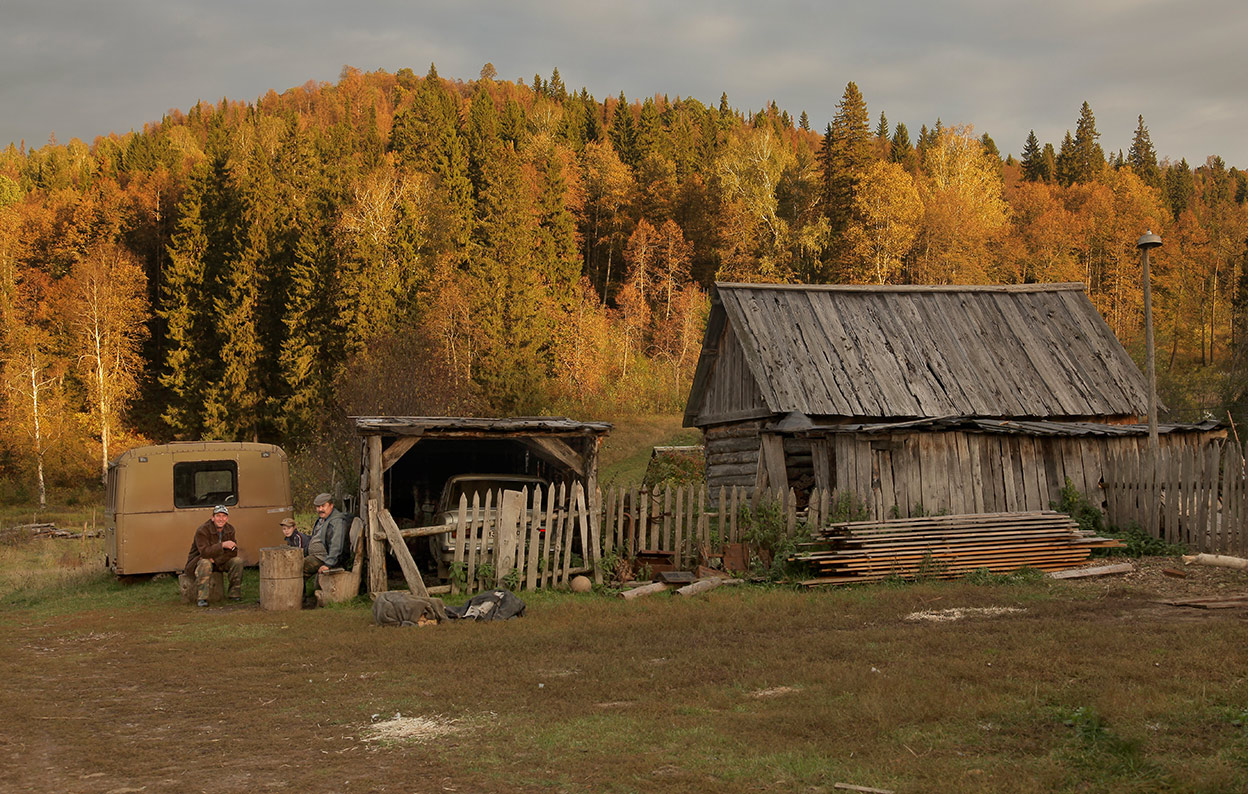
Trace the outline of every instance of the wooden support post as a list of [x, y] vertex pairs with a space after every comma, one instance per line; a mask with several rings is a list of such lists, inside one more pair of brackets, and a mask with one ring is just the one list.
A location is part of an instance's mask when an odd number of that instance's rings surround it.
[[374, 594], [386, 591], [388, 586], [386, 572], [384, 531], [380, 525], [378, 512], [384, 508], [384, 496], [382, 478], [382, 438], [377, 435], [369, 435], [366, 442], [368, 477], [368, 492], [365, 496], [368, 514], [367, 539], [367, 549], [369, 584], [369, 592]]
[[602, 557], [603, 544], [601, 528], [602, 520], [602, 504], [603, 500], [601, 491], [596, 486], [591, 492], [593, 496], [593, 503], [590, 508], [589, 519], [590, 550], [592, 557], [593, 579], [596, 584], [603, 584]]
[[[515, 566], [515, 557], [520, 528], [520, 518], [525, 506], [525, 494], [515, 490], [503, 490], [500, 497], [500, 507], [493, 546], [494, 568], [494, 587], [498, 587]], [[489, 554], [488, 541], [483, 552]]]
[[394, 554], [398, 560], [412, 594], [422, 598], [429, 598], [420, 572], [405, 543], [393, 518], [388, 510], [382, 509], [377, 512], [378, 519]]

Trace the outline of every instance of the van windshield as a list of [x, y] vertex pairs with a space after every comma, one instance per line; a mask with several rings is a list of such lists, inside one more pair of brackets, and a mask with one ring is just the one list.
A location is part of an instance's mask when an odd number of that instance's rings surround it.
[[219, 504], [230, 506], [238, 503], [238, 488], [237, 462], [230, 460], [224, 461], [200, 461], [175, 463], [173, 468], [174, 488], [174, 505], [179, 508], [213, 506]]

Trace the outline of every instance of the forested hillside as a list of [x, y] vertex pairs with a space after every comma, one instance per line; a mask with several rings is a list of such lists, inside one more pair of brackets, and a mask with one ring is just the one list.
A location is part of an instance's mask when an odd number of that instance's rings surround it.
[[1114, 131], [1130, 148], [1106, 152], [1087, 103], [1058, 147], [1030, 137], [1004, 161], [990, 136], [934, 119], [915, 132], [872, 113], [853, 82], [827, 103], [835, 118], [822, 132], [774, 105], [745, 113], [720, 100], [607, 97], [567, 90], [558, 72], [526, 82], [499, 81], [488, 63], [475, 81], [344, 69], [338, 84], [309, 84], [255, 101], [200, 104], [128, 135], [0, 151], [0, 309], [4, 378], [0, 479], [10, 499], [36, 499], [44, 481], [67, 486], [99, 477], [108, 459], [140, 440], [213, 438], [274, 441], [295, 450], [322, 442], [350, 413], [563, 414], [585, 417], [681, 409], [699, 349], [709, 286], [714, 280], [891, 283], [1083, 282], [1113, 330], [1135, 354], [1142, 338], [1142, 294], [1135, 240], [1150, 227], [1166, 242], [1152, 257], [1162, 396], [1180, 419], [1242, 406], [1248, 367], [1248, 177], [1214, 155], [1201, 164], [1159, 162], [1143, 117], [1135, 131]]

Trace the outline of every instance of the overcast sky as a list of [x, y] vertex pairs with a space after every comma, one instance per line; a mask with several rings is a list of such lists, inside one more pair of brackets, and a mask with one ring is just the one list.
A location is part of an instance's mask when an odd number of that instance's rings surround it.
[[335, 82], [345, 64], [367, 71], [409, 68], [423, 75], [432, 61], [444, 77], [472, 80], [489, 61], [501, 79], [548, 77], [556, 66], [569, 90], [585, 87], [600, 100], [623, 92], [631, 99], [662, 93], [716, 104], [724, 91], [735, 108], [755, 111], [773, 99], [795, 118], [806, 110], [814, 130], [824, 130], [849, 80], [858, 83], [874, 123], [882, 110], [891, 124], [906, 122], [913, 140], [922, 124], [968, 124], [992, 136], [1003, 154], [1020, 152], [1029, 130], [1058, 147], [1066, 130], [1073, 132], [1083, 100], [1090, 102], [1106, 152], [1127, 151], [1141, 113], [1159, 156], [1198, 164], [1214, 153], [1239, 168], [1248, 168], [1248, 5], [1244, 0], [913, 0], [752, 2], [692, 0], [441, 0], [202, 0], [4, 0], [0, 17], [0, 147], [11, 141], [41, 147], [53, 132], [61, 143], [140, 128], [172, 108], [188, 109], [198, 100], [255, 100], [270, 89], [282, 92], [311, 80]]

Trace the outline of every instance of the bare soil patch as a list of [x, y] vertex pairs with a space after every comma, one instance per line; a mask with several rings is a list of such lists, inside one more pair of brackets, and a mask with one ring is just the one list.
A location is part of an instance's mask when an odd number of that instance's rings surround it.
[[[131, 585], [80, 583], [62, 590], [21, 593], [0, 605], [0, 710], [0, 792], [383, 792], [468, 791], [547, 792], [722, 791], [831, 792], [836, 781], [909, 792], [1248, 791], [1248, 623], [1244, 609], [1199, 610], [1161, 605], [1162, 598], [1242, 592], [1248, 580], [1243, 571], [1187, 566], [1183, 580], [1160, 573], [1180, 560], [1140, 560], [1137, 573], [1103, 579], [985, 584], [939, 582], [803, 591], [746, 587], [717, 590], [700, 599], [653, 598], [633, 603], [599, 595], [525, 594], [528, 615], [505, 623], [386, 629], [373, 626], [367, 604], [280, 614], [258, 610], [254, 573], [244, 587], [251, 604], [202, 610], [179, 605], [173, 580]], [[905, 616], [925, 610], [1018, 610], [952, 622], [907, 621]]]

